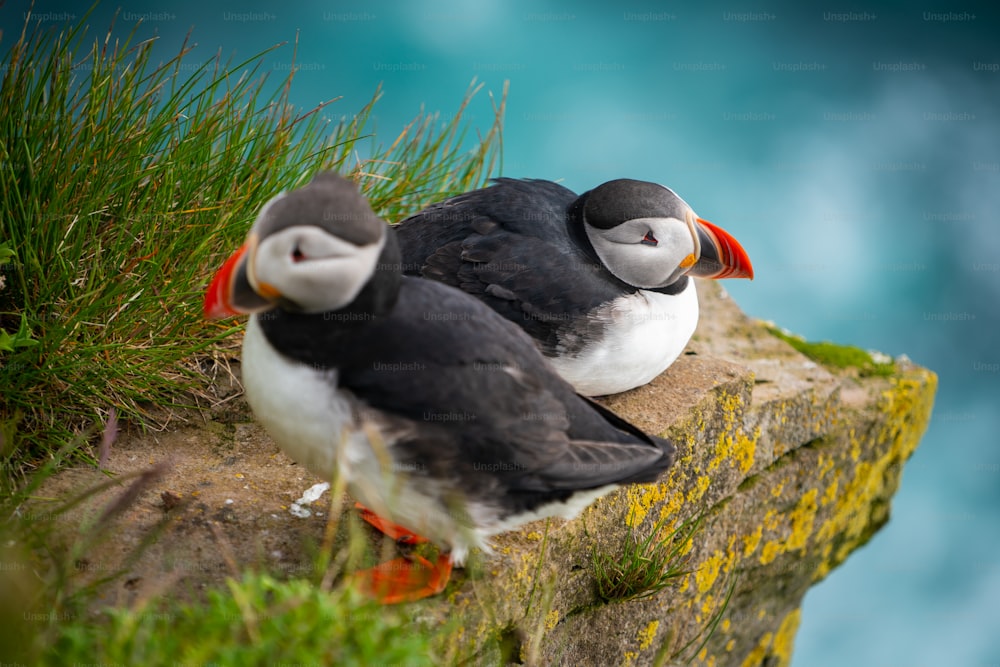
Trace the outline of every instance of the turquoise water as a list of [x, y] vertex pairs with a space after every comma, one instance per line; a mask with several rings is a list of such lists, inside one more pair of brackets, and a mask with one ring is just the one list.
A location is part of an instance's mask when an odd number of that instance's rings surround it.
[[[300, 40], [293, 100], [304, 107], [341, 95], [331, 114], [350, 115], [369, 99], [380, 81], [385, 93], [375, 112], [382, 137], [392, 137], [422, 108], [453, 114], [473, 77], [497, 94], [510, 79], [502, 174], [560, 180], [578, 192], [619, 176], [651, 180], [671, 186], [703, 216], [733, 232], [753, 258], [757, 279], [725, 285], [745, 310], [814, 339], [829, 339], [910, 357], [941, 375], [934, 420], [919, 450], [907, 466], [888, 526], [806, 597], [794, 665], [1000, 665], [1000, 415], [1000, 352], [996, 346], [1000, 281], [1000, 11], [967, 5], [957, 10], [882, 4], [805, 8], [793, 5], [518, 2], [214, 3], [125, 2], [118, 20], [122, 29], [144, 17], [143, 33], [160, 35], [164, 57], [172, 55], [191, 25], [198, 59], [221, 52], [246, 57], [278, 42]], [[70, 5], [38, 2], [35, 13], [53, 23], [83, 11]], [[5, 49], [27, 2], [1, 8]], [[470, 111], [473, 122], [485, 128], [491, 120], [489, 99], [481, 94]], [[292, 62], [289, 46], [268, 61], [278, 77]], [[107, 4], [92, 19], [94, 33], [103, 33], [114, 5]]]

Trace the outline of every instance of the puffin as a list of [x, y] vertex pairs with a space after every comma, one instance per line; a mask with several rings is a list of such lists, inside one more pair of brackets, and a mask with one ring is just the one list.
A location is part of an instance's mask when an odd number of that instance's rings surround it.
[[436, 562], [413, 553], [353, 574], [365, 591], [384, 603], [411, 601], [442, 592], [455, 566], [462, 566], [471, 548], [488, 551], [490, 537], [544, 517], [572, 518], [595, 499], [622, 485], [653, 482], [672, 465], [677, 452], [672, 441], [648, 434], [572, 389], [522, 330], [476, 298], [443, 283], [402, 274], [402, 258], [395, 231], [375, 213], [353, 182], [332, 172], [321, 172], [302, 188], [280, 194], [262, 207], [242, 246], [218, 270], [205, 293], [204, 314], [208, 319], [250, 314], [242, 343], [241, 368], [245, 396], [257, 420], [290, 457], [327, 481], [340, 474], [348, 491], [364, 508], [361, 517], [389, 536], [411, 543], [427, 540], [441, 547]]
[[452, 285], [476, 297], [527, 332], [556, 369], [581, 395], [596, 396], [618, 393], [646, 384], [667, 369], [682, 352], [698, 323], [698, 302], [694, 278], [753, 278], [753, 269], [746, 251], [727, 231], [697, 216], [691, 207], [669, 188], [655, 183], [629, 179], [612, 180], [580, 195], [550, 180], [498, 178], [488, 187], [447, 199], [399, 222], [395, 227], [402, 248], [404, 272]]

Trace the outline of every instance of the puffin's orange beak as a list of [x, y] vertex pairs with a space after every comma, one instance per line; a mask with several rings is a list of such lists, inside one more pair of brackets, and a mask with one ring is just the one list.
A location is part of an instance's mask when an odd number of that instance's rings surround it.
[[714, 279], [733, 278], [754, 278], [753, 268], [747, 253], [735, 238], [723, 229], [704, 219], [697, 218], [695, 225], [701, 249], [700, 257], [686, 273], [691, 276]]
[[274, 306], [274, 300], [259, 294], [250, 283], [247, 272], [248, 253], [253, 244], [247, 242], [228, 258], [215, 275], [206, 292], [203, 308], [204, 317], [211, 319], [218, 319], [266, 310]]

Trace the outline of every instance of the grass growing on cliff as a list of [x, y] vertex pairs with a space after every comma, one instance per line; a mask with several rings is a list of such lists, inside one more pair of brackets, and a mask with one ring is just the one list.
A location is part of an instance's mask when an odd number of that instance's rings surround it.
[[603, 602], [622, 602], [644, 598], [654, 595], [673, 583], [677, 579], [689, 573], [686, 554], [690, 548], [688, 544], [700, 525], [702, 519], [698, 518], [680, 524], [664, 538], [660, 537], [666, 518], [657, 523], [645, 538], [640, 539], [630, 532], [624, 537], [620, 553], [593, 553], [592, 560], [598, 596]]
[[806, 341], [803, 337], [793, 334], [771, 324], [766, 327], [771, 334], [790, 344], [795, 349], [819, 364], [836, 369], [856, 368], [860, 377], [868, 377], [872, 376], [889, 377], [896, 373], [896, 365], [892, 359], [879, 354], [877, 360], [875, 355], [855, 346], [841, 345], [826, 341], [816, 342]]
[[460, 116], [478, 88], [471, 88], [450, 122], [441, 124], [434, 115], [421, 114], [387, 146], [371, 135], [370, 118], [379, 93], [359, 112], [336, 121], [323, 117], [334, 99], [304, 111], [289, 103], [294, 67], [281, 82], [268, 81], [263, 60], [280, 45], [243, 62], [225, 62], [217, 57], [191, 67], [189, 45], [160, 65], [151, 55], [153, 40], [139, 41], [134, 31], [120, 40], [110, 28], [105, 36], [87, 37], [86, 15], [76, 26], [46, 29], [26, 18], [23, 30], [6, 49], [0, 89], [0, 257], [0, 423], [20, 423], [16, 438], [5, 443], [24, 465], [37, 465], [90, 423], [102, 421], [113, 406], [124, 419], [150, 419], [150, 407], [192, 403], [204, 381], [196, 359], [240, 325], [205, 322], [200, 313], [202, 294], [211, 272], [238, 245], [260, 206], [279, 191], [298, 187], [320, 169], [335, 169], [356, 178], [378, 212], [392, 222], [439, 198], [484, 185], [498, 159], [503, 101], [494, 104], [495, 122], [473, 142]]
[[[433, 628], [415, 621], [406, 607], [384, 607], [344, 583], [328, 588], [302, 578], [280, 580], [264, 572], [245, 570], [241, 576], [227, 579], [226, 586], [208, 591], [203, 601], [185, 602], [170, 597], [168, 589], [154, 595], [146, 594], [127, 607], [102, 607], [94, 602], [109, 580], [121, 577], [121, 572], [108, 573], [99, 581], [82, 587], [63, 581], [60, 588], [53, 580], [41, 585], [20, 571], [39, 572], [38, 561], [0, 544], [5, 571], [0, 572], [0, 587], [5, 603], [0, 613], [0, 655], [23, 664], [59, 666], [73, 664], [171, 665], [188, 664], [255, 665], [284, 663], [354, 665], [390, 664], [417, 665], [443, 664], [437, 640], [456, 629], [449, 624]], [[81, 561], [64, 552], [50, 554], [66, 573], [76, 569]], [[78, 544], [107, 538], [96, 525], [81, 531]], [[118, 501], [106, 508], [112, 510], [129, 505]], [[0, 528], [5, 543], [14, 535]], [[137, 548], [129, 554], [138, 557], [143, 549]]]
[[[605, 603], [626, 602], [656, 595], [692, 571], [688, 567], [691, 541], [702, 526], [704, 515], [700, 515], [682, 523], [664, 537], [660, 537], [667, 518], [661, 519], [645, 538], [640, 539], [630, 532], [623, 538], [620, 553], [592, 553], [592, 563], [598, 598]], [[669, 659], [675, 665], [677, 660], [689, 665], [713, 636], [727, 609], [737, 582], [733, 576], [721, 603], [699, 632], [681, 646], [675, 646], [673, 633], [669, 632], [654, 657], [653, 664], [662, 666]]]
[[[61, 666], [71, 664], [169, 665], [192, 664], [248, 665], [285, 663], [355, 665], [389, 664], [406, 665], [446, 664], [453, 661], [455, 622], [439, 624], [414, 618], [410, 606], [383, 606], [358, 592], [347, 574], [377, 555], [355, 515], [341, 513], [343, 485], [335, 482], [323, 545], [306, 560], [312, 576], [288, 579], [253, 569], [240, 569], [222, 530], [213, 532], [231, 574], [224, 584], [186, 602], [174, 597], [178, 582], [166, 571], [159, 582], [147, 583], [132, 602], [112, 608], [101, 601], [155, 542], [161, 539], [178, 514], [165, 512], [137, 542], [122, 542], [118, 528], [126, 514], [148, 510], [148, 494], [169, 468], [167, 462], [95, 483], [86, 483], [62, 498], [43, 498], [44, 484], [87, 438], [86, 432], [67, 444], [30, 475], [29, 484], [0, 494], [0, 631], [0, 655], [13, 664]], [[65, 516], [85, 502], [91, 507], [69, 526]], [[115, 429], [106, 427], [101, 440], [113, 441]], [[113, 566], [103, 559], [110, 552], [118, 555]]]
[[207, 603], [191, 604], [166, 603], [143, 605], [130, 609], [110, 609], [104, 622], [77, 625], [61, 633], [55, 643], [42, 652], [42, 665], [90, 664], [159, 665], [270, 665], [281, 664], [354, 665], [359, 667], [377, 664], [417, 666], [441, 664], [433, 656], [426, 633], [415, 631], [412, 621], [402, 609], [381, 607], [348, 587], [325, 591], [302, 579], [280, 582], [265, 574], [247, 572], [241, 580], [229, 579], [225, 590], [209, 591]]

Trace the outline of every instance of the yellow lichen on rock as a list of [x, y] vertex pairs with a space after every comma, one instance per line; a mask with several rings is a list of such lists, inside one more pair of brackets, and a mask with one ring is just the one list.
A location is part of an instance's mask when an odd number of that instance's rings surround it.
[[628, 500], [629, 510], [626, 515], [626, 524], [631, 528], [641, 525], [652, 507], [665, 499], [668, 493], [667, 483], [657, 482], [656, 483], [636, 485], [626, 487], [626, 496]]
[[814, 576], [816, 580], [820, 580], [826, 577], [829, 573], [832, 567], [829, 559], [833, 549], [833, 543], [826, 543], [821, 552], [821, 559]]
[[772, 644], [773, 634], [767, 631], [761, 638], [758, 643], [747, 655], [741, 663], [741, 667], [758, 667], [763, 664], [768, 654], [768, 650]]
[[693, 503], [700, 499], [704, 494], [710, 485], [711, 481], [710, 477], [706, 475], [700, 475], [697, 479], [693, 488], [687, 493], [687, 502]]
[[873, 464], [866, 462], [859, 462], [854, 470], [854, 474], [845, 484], [842, 492], [837, 496], [833, 513], [821, 526], [817, 533], [817, 539], [823, 543], [838, 535], [853, 538], [861, 534], [868, 524], [868, 515], [866, 511], [873, 497], [878, 493], [881, 479], [881, 475], [873, 473]]
[[[852, 427], [848, 432], [851, 459], [857, 462], [849, 479], [844, 481], [842, 490], [836, 476], [824, 495], [824, 505], [832, 496], [834, 511], [821, 525], [816, 536], [817, 543], [824, 544], [838, 537], [839, 545], [835, 554], [830, 543], [824, 547], [824, 558], [814, 575], [818, 579], [825, 577], [833, 565], [840, 562], [864, 539], [872, 524], [871, 509], [876, 499], [891, 495], [889, 490], [898, 484], [898, 472], [894, 473], [891, 468], [900, 466], [914, 451], [930, 418], [937, 381], [937, 375], [925, 369], [916, 369], [899, 378], [889, 378], [890, 388], [882, 392], [878, 410], [885, 419], [880, 429], [861, 439]], [[869, 461], [860, 460], [862, 451], [870, 451], [878, 443], [887, 443], [887, 447], [876, 459]], [[834, 562], [828, 560], [832, 553]]]
[[753, 465], [756, 451], [756, 445], [762, 431], [757, 426], [751, 436], [747, 436], [742, 429], [737, 432], [733, 450], [733, 456], [737, 463], [741, 473], [745, 474], [750, 470]]
[[[664, 530], [668, 532], [672, 531], [676, 525], [679, 514], [685, 502], [685, 495], [683, 491], [679, 490], [675, 490], [667, 500], [662, 504], [659, 516], [659, 520], [663, 521]], [[689, 550], [690, 546], [686, 548]]]
[[818, 507], [816, 499], [818, 494], [817, 489], [813, 488], [804, 493], [795, 507], [789, 515], [791, 529], [790, 534], [785, 544], [785, 551], [796, 551], [804, 548], [813, 531], [813, 526]]
[[839, 483], [839, 473], [837, 473], [832, 481], [826, 488], [820, 502], [822, 506], [828, 505], [836, 500]]
[[[749, 652], [741, 663], [741, 667], [758, 667], [762, 664], [774, 665], [774, 667], [780, 667], [790, 664], [795, 635], [800, 621], [801, 609], [794, 609], [783, 618], [776, 632], [772, 633], [765, 633], [754, 648]], [[775, 660], [767, 660], [771, 657]]]
[[849, 453], [852, 461], [856, 462], [859, 460], [861, 452], [861, 443], [857, 436], [854, 428], [853, 427], [848, 430], [848, 436], [851, 447]]
[[744, 408], [744, 400], [741, 395], [733, 393], [723, 393], [717, 400], [722, 413], [721, 431], [714, 450], [714, 456], [707, 466], [708, 472], [713, 472], [721, 465], [723, 461], [730, 460], [742, 473], [746, 473], [752, 467], [756, 450], [756, 444], [761, 432], [759, 427], [755, 428], [751, 436], [746, 434], [740, 422]]
[[755, 551], [761, 540], [763, 531], [763, 524], [758, 524], [752, 533], [743, 537], [743, 541], [744, 545], [743, 550], [744, 559], [748, 557]]
[[655, 639], [659, 625], [659, 620], [654, 619], [644, 628], [637, 633], [637, 639], [639, 642], [639, 647], [640, 651], [644, 651], [650, 647]]
[[701, 566], [695, 573], [695, 577], [697, 588], [699, 593], [704, 593], [710, 590], [718, 576], [725, 557], [720, 551], [715, 551], [712, 556], [708, 557]]
[[893, 389], [882, 394], [886, 402], [880, 408], [890, 418], [884, 430], [885, 435], [894, 434], [892, 451], [902, 460], [908, 458], [916, 448], [930, 419], [938, 380], [937, 375], [929, 370], [920, 368], [909, 372], [906, 376], [890, 379]]
[[792, 611], [783, 619], [775, 636], [772, 645], [771, 654], [778, 659], [776, 667], [790, 664], [794, 643], [794, 638], [800, 622], [801, 614], [801, 610], [797, 608]]
[[775, 558], [782, 552], [780, 542], [773, 540], [769, 540], [764, 545], [761, 551], [761, 555], [759, 561], [761, 565], [766, 565], [774, 561]]

